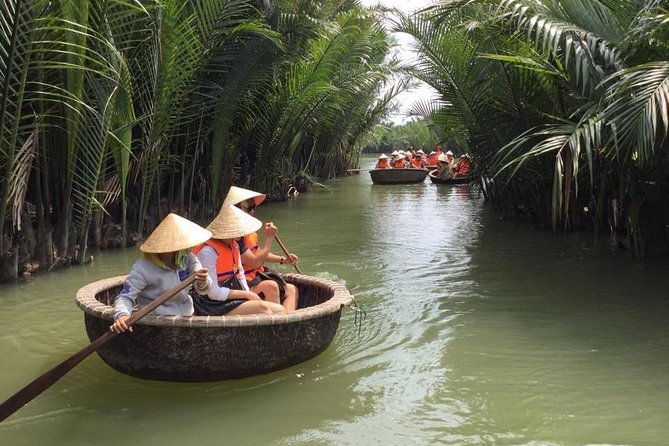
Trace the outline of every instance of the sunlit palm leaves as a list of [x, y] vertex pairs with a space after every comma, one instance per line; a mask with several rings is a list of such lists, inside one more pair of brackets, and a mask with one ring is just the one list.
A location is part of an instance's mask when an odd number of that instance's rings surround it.
[[[543, 200], [549, 200], [553, 225], [569, 227], [579, 220], [577, 203], [587, 203], [597, 222], [603, 222], [610, 211], [609, 200], [616, 200], [615, 212], [622, 212], [627, 216], [626, 227], [636, 235], [635, 246], [640, 247], [641, 221], [650, 221], [639, 214], [645, 208], [637, 204], [640, 189], [649, 181], [656, 186], [667, 182], [656, 177], [660, 171], [667, 175], [667, 145], [669, 94], [666, 3], [655, 0], [443, 0], [417, 17], [403, 19], [402, 28], [412, 29], [411, 23], [421, 23], [412, 33], [419, 41], [426, 65], [420, 68], [422, 78], [441, 93], [444, 106], [433, 116], [443, 116], [442, 124], [465, 129], [482, 169], [495, 177], [497, 201], [506, 201], [503, 185], [511, 207], [522, 204], [513, 202], [519, 196], [531, 201], [539, 218], [544, 206], [530, 190], [552, 190]], [[455, 79], [452, 73], [457, 66], [475, 67], [482, 57], [500, 65], [487, 68], [497, 73], [482, 80], [487, 97], [462, 103], [463, 92], [472, 91], [478, 77], [469, 73]], [[486, 123], [476, 119], [481, 113], [472, 114], [472, 103], [483, 103], [494, 112], [494, 118]], [[494, 127], [493, 145], [480, 143], [474, 136], [485, 132], [490, 125]], [[460, 45], [442, 46], [443, 39], [464, 39]], [[505, 112], [501, 92], [505, 92], [508, 105]], [[456, 63], [462, 58], [470, 61]]]

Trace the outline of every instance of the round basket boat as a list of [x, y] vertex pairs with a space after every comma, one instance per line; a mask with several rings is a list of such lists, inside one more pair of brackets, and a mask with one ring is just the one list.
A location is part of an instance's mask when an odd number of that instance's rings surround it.
[[419, 183], [424, 181], [428, 172], [428, 169], [410, 168], [388, 168], [386, 169], [374, 169], [370, 170], [371, 181], [375, 184], [404, 184]]
[[442, 179], [437, 176], [437, 170], [431, 170], [428, 175], [432, 183], [439, 184], [468, 184], [474, 179], [470, 176], [466, 176], [456, 177], [449, 179]]
[[[271, 372], [294, 365], [314, 357], [327, 348], [336, 333], [343, 307], [351, 304], [353, 297], [343, 285], [323, 279], [297, 274], [283, 274], [285, 279], [299, 288], [301, 301], [305, 307], [290, 313], [270, 315], [220, 316], [147, 316], [133, 326], [135, 331], [118, 336], [97, 350], [100, 357], [113, 368], [121, 372], [138, 378], [182, 382], [204, 382], [247, 377]], [[77, 304], [84, 312], [86, 331], [91, 340], [104, 334], [112, 323], [113, 301], [122, 286], [125, 275], [95, 282], [80, 289], [76, 295]]]

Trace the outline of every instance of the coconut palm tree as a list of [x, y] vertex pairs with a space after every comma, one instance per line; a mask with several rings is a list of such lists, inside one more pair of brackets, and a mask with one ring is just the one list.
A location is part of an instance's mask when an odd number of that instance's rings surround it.
[[483, 173], [494, 179], [486, 183], [492, 201], [503, 206], [529, 210], [541, 219], [548, 211], [554, 227], [594, 226], [595, 230], [608, 222], [618, 231], [624, 231], [639, 254], [655, 241], [668, 241], [660, 229], [667, 208], [659, 199], [666, 191], [666, 138], [669, 122], [667, 118], [667, 83], [666, 6], [655, 0], [595, 0], [586, 2], [574, 0], [462, 0], [442, 1], [415, 17], [404, 17], [398, 27], [413, 34], [425, 59], [417, 74], [441, 93], [441, 103], [429, 110], [454, 136], [463, 138], [476, 155]]

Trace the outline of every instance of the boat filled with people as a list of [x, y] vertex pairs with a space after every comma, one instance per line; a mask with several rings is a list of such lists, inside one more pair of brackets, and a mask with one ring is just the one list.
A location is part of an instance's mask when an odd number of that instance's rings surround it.
[[443, 152], [441, 146], [437, 145], [428, 157], [422, 150], [415, 151], [410, 148], [406, 151], [400, 150], [393, 151], [390, 158], [384, 154], [380, 154], [374, 169], [369, 171], [373, 184], [400, 184], [419, 183], [424, 181], [425, 177], [429, 175], [431, 182], [439, 184], [464, 184], [470, 182], [471, 178], [470, 174], [471, 166], [470, 157], [466, 154], [461, 155], [457, 163], [452, 151]]
[[[343, 307], [351, 305], [353, 298], [346, 287], [338, 283], [316, 277], [289, 273], [282, 275], [287, 282], [296, 286], [300, 292], [300, 308], [289, 313], [212, 316], [150, 315], [133, 325], [133, 332], [115, 338], [96, 351], [103, 361], [121, 373], [144, 379], [185, 382], [205, 382], [247, 377], [276, 371], [313, 358], [326, 349], [336, 335]], [[94, 340], [108, 331], [113, 319], [115, 298], [123, 287], [126, 276], [119, 276], [94, 282], [81, 288], [76, 295], [77, 304], [84, 312], [85, 326], [89, 339]]]

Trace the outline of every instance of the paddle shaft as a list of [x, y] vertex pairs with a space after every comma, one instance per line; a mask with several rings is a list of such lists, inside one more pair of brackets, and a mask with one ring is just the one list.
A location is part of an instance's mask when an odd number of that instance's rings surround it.
[[[115, 337], [117, 333], [109, 331], [92, 341], [87, 347], [86, 347], [45, 373], [24, 387], [0, 405], [0, 422], [10, 416], [22, 407], [47, 389], [88, 356], [102, 346]], [[126, 321], [126, 325], [129, 327], [144, 317], [195, 281], [195, 274], [191, 274], [187, 279], [168, 290], [150, 303], [135, 313]]]
[[[281, 248], [288, 258], [289, 260], [290, 258], [290, 254], [289, 252], [278, 236], [275, 236], [275, 240], [277, 241]], [[298, 266], [294, 263], [292, 264], [296, 270], [299, 274], [303, 274], [302, 273]]]

